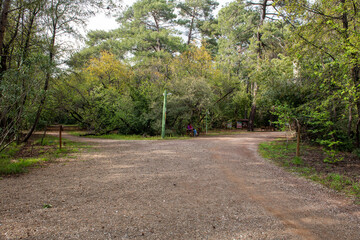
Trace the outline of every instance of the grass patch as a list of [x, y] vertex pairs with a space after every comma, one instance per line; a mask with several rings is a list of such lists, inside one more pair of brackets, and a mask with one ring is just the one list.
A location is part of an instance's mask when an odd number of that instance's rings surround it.
[[36, 166], [41, 166], [42, 163], [58, 158], [63, 157], [70, 153], [78, 152], [80, 148], [89, 147], [83, 143], [74, 142], [64, 139], [63, 142], [63, 146], [61, 150], [59, 148], [59, 141], [57, 137], [51, 136], [46, 136], [43, 140], [39, 139], [35, 139], [31, 140], [28, 144], [15, 145], [15, 144], [10, 145], [8, 148], [0, 153], [0, 175], [7, 175], [23, 173], [27, 171], [29, 167]]
[[[114, 134], [98, 135], [93, 135], [83, 136], [87, 133], [84, 131], [72, 131], [68, 133], [74, 136], [82, 136], [90, 138], [115, 139], [113, 140], [162, 140], [161, 136], [147, 136], [145, 137], [141, 135], [125, 135], [113, 133]], [[219, 129], [221, 130], [209, 130], [207, 134], [204, 131], [200, 133], [200, 136], [209, 136], [228, 135], [237, 135], [245, 133], [245, 131], [241, 130], [223, 130]], [[193, 137], [191, 137], [187, 135], [166, 135], [165, 139], [168, 140], [188, 139]]]
[[15, 156], [16, 153], [20, 150], [23, 145], [24, 144], [20, 145], [16, 145], [15, 143], [12, 143], [12, 144], [7, 147], [9, 148], [7, 148], [1, 152], [0, 153], [0, 159], [4, 159], [9, 158]]
[[[306, 145], [300, 146], [304, 156], [300, 157], [295, 157], [296, 146], [296, 142], [287, 142], [278, 140], [276, 141], [261, 143], [259, 146], [259, 152], [264, 158], [269, 159], [289, 171], [294, 172], [311, 180], [322, 184], [337, 191], [345, 193], [350, 196], [355, 197], [355, 203], [360, 205], [360, 183], [358, 180], [358, 176], [345, 176], [344, 174], [351, 171], [353, 169], [344, 169], [345, 164], [341, 167], [328, 162], [324, 162], [321, 154], [322, 150], [318, 148]], [[307, 155], [303, 153], [309, 152]]]
[[[223, 130], [219, 129], [221, 130], [209, 130], [207, 134], [206, 135], [206, 136], [210, 136], [227, 135], [237, 135], [242, 134], [247, 132], [248, 131], [240, 130]], [[205, 134], [205, 133], [206, 132], [202, 133]]]
[[303, 165], [304, 163], [304, 161], [300, 158], [302, 157], [294, 157], [292, 161], [293, 164], [298, 165]]
[[[128, 135], [110, 134], [106, 134], [108, 135], [92, 136], [88, 136], [91, 138], [98, 138], [107, 139], [124, 140], [162, 140], [161, 136], [149, 136], [145, 137], [140, 135]], [[186, 139], [191, 137], [185, 136], [166, 136], [165, 138], [166, 140]]]
[[2, 160], [0, 162], [0, 174], [8, 175], [12, 174], [16, 174], [25, 172], [27, 167], [31, 166], [38, 163], [43, 162], [49, 160], [46, 158], [25, 158], [27, 159], [8, 160], [10, 159]]
[[291, 143], [288, 144], [282, 141], [272, 141], [274, 142], [269, 142], [261, 143], [259, 147], [259, 150], [261, 154], [264, 158], [271, 159], [278, 163], [282, 165], [284, 164], [289, 165], [289, 164], [292, 160], [288, 157], [290, 153], [294, 152], [296, 148], [296, 145]]
[[339, 191], [343, 190], [347, 185], [352, 185], [351, 181], [344, 177], [344, 176], [337, 174], [331, 173], [326, 177], [325, 181], [331, 188], [336, 190]]
[[[84, 137], [91, 138], [109, 139], [120, 140], [164, 140], [160, 137], [162, 136], [147, 136], [145, 137], [141, 135], [130, 135], [112, 134], [108, 134], [104, 135], [89, 135]], [[188, 139], [192, 137], [187, 136], [176, 136], [170, 135], [172, 136], [165, 136], [165, 139], [167, 140], [171, 140]], [[78, 132], [70, 132], [71, 135], [78, 136], [82, 136], [86, 133], [85, 132], [81, 132], [77, 131]]]

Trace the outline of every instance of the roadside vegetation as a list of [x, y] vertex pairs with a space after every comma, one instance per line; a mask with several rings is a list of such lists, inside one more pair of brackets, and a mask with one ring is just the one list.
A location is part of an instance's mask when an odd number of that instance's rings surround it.
[[259, 147], [260, 154], [265, 158], [269, 159], [287, 170], [298, 174], [328, 187], [337, 191], [342, 192], [354, 198], [355, 204], [360, 204], [360, 172], [359, 155], [348, 153], [337, 153], [330, 162], [328, 155], [321, 147], [302, 144], [301, 149], [302, 149], [300, 157], [295, 156], [296, 148], [296, 141], [277, 140], [276, 141], [261, 143]]
[[[110, 134], [98, 135], [90, 134], [90, 135], [85, 132], [78, 131], [76, 132], [70, 132], [71, 135], [78, 136], [92, 138], [112, 139], [117, 140], [163, 140], [161, 136], [157, 136], [137, 135], [126, 135], [114, 133]], [[166, 140], [189, 139], [190, 137], [186, 135], [177, 135], [169, 134], [171, 135], [166, 135]]]
[[83, 143], [68, 141], [70, 140], [63, 139], [63, 144], [61, 149], [59, 149], [59, 141], [57, 137], [51, 136], [47, 136], [44, 138], [34, 135], [32, 139], [26, 144], [16, 145], [17, 144], [12, 144], [4, 151], [0, 153], [0, 176], [4, 176], [9, 175], [23, 173], [28, 171], [29, 167], [42, 167], [47, 163], [62, 157], [71, 157], [67, 154], [78, 152], [82, 148], [89, 147]]

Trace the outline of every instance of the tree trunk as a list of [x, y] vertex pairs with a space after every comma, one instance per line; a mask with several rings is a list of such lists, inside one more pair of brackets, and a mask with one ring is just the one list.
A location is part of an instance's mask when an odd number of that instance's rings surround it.
[[[22, 142], [27, 142], [33, 133], [38, 123], [46, 100], [48, 87], [49, 87], [49, 83], [51, 78], [51, 74], [49, 71], [46, 75], [45, 83], [44, 86], [43, 90], [44, 94], [41, 99], [39, 104], [34, 123]], [[52, 35], [50, 48], [49, 55], [49, 61], [50, 65], [52, 65], [54, 61], [55, 49], [55, 43], [56, 31], [56, 27], [54, 27], [53, 35]]]
[[[343, 27], [343, 39], [345, 46], [349, 46], [349, 28], [348, 11], [346, 8], [346, 0], [339, 0], [342, 4], [342, 11], [343, 11], [341, 19]], [[359, 95], [360, 91], [360, 67], [357, 61], [353, 61], [355, 62], [351, 69], [351, 78], [356, 89], [356, 97]], [[360, 99], [356, 99], [356, 103], [358, 114], [358, 119], [356, 129], [356, 147], [358, 148], [360, 147], [359, 134], [360, 112]], [[349, 106], [349, 113], [348, 132], [349, 136], [351, 133], [351, 124], [352, 118], [351, 113], [351, 109]], [[357, 57], [355, 53], [351, 53], [351, 58], [350, 60], [357, 60]], [[356, 9], [353, 10], [356, 11]]]
[[35, 120], [31, 128], [25, 137], [22, 142], [27, 142], [30, 138], [34, 131], [39, 121], [46, 99], [48, 87], [50, 78], [50, 74], [47, 74], [43, 90], [44, 90], [44, 95], [41, 99], [36, 115]]
[[194, 13], [195, 15], [195, 11], [194, 9], [193, 14], [190, 27], [188, 36], [187, 45], [190, 45], [192, 38], [193, 25], [194, 25], [195, 18]]
[[351, 137], [352, 121], [352, 107], [351, 103], [349, 103], [349, 107], [348, 112], [349, 110], [348, 116], [348, 120], [347, 133], [349, 140]]
[[[8, 15], [10, 7], [11, 1], [12, 0], [4, 0], [3, 2], [1, 15], [0, 18], [0, 55], [1, 59], [5, 58], [3, 50], [5, 34], [8, 21]], [[4, 70], [4, 66], [1, 65], [1, 67], [0, 72], [4, 72], [6, 70], [6, 66]], [[2, 62], [4, 60], [0, 61]]]
[[254, 104], [251, 107], [251, 109], [249, 119], [249, 126], [248, 130], [250, 131], [254, 131], [254, 124], [256, 109], [256, 103], [252, 103]]
[[[261, 10], [260, 21], [258, 27], [257, 36], [258, 46], [257, 50], [258, 54], [257, 59], [258, 59], [257, 66], [259, 71], [260, 65], [260, 61], [262, 58], [262, 51], [263, 45], [261, 41], [262, 33], [261, 35], [260, 30], [263, 24], [266, 17], [266, 12], [267, 4], [268, 0], [263, 0], [261, 4]], [[254, 131], [254, 126], [256, 110], [256, 97], [258, 89], [257, 82], [255, 81], [254, 80], [252, 92], [253, 97], [252, 100], [252, 105], [250, 114], [249, 119], [249, 129], [250, 131]]]
[[252, 96], [252, 104], [249, 119], [249, 131], [254, 131], [254, 126], [256, 110], [256, 102], [257, 88], [257, 83], [255, 82], [253, 83]]
[[[248, 105], [247, 107], [245, 103], [244, 112], [244, 119], [247, 119], [249, 115], [248, 114]], [[247, 79], [246, 86], [246, 95], [250, 94], [249, 93], [250, 83], [249, 79]]]

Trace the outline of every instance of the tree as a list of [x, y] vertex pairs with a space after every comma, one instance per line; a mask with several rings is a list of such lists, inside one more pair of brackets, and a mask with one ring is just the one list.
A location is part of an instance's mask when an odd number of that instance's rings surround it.
[[[32, 0], [1, 1], [0, 39], [1, 45], [0, 50], [1, 54], [0, 59], [0, 101], [1, 105], [0, 114], [0, 126], [1, 130], [0, 139], [0, 148], [6, 147], [10, 143], [16, 139], [20, 139], [21, 131], [25, 129], [30, 129], [28, 133], [23, 140], [27, 141], [38, 124], [48, 95], [49, 86], [57, 73], [55, 69], [60, 62], [60, 58], [58, 54], [65, 49], [64, 44], [58, 44], [58, 36], [64, 34], [76, 34], [74, 27], [76, 23], [84, 23], [84, 20], [106, 2], [96, 0], [87, 1], [83, 0], [73, 1], [60, 0], [56, 1]], [[115, 1], [106, 1], [107, 4], [111, 4]]]
[[122, 44], [128, 51], [136, 56], [141, 58], [145, 56], [161, 56], [163, 52], [173, 54], [182, 50], [181, 38], [177, 36], [174, 27], [174, 22], [176, 18], [175, 12], [175, 5], [173, 1], [163, 0], [139, 0], [119, 15], [118, 21], [121, 25], [119, 32]]
[[[273, 1], [266, 0], [262, 0], [257, 3], [250, 3], [253, 5], [258, 6], [258, 7], [260, 14], [260, 19], [257, 28], [256, 37], [256, 41], [257, 63], [259, 69], [260, 61], [262, 60], [263, 56], [264, 45], [262, 41], [262, 33], [261, 31], [268, 13], [268, 7], [270, 7]], [[258, 85], [257, 80], [253, 79], [252, 86], [251, 84], [252, 96], [252, 102], [250, 114], [249, 119], [249, 130], [253, 131], [254, 129], [255, 118], [257, 103], [257, 99]]]
[[[76, 31], [73, 24], [84, 24], [84, 20], [90, 15], [94, 14], [94, 10], [91, 7], [101, 4], [101, 2], [80, 0], [73, 1], [65, 0], [52, 0], [50, 1], [45, 1], [43, 6], [44, 12], [43, 16], [41, 20], [45, 27], [44, 30], [47, 34], [45, 40], [47, 44], [48, 61], [50, 66], [56, 66], [55, 57], [60, 51], [56, 44], [56, 41], [59, 35], [64, 34], [72, 34], [76, 35]], [[46, 95], [53, 73], [53, 69], [49, 68], [49, 71], [47, 72], [43, 88], [44, 93], [40, 100], [34, 123], [23, 140], [24, 143], [30, 138], [38, 123], [46, 100], [47, 94]]]
[[[359, 8], [359, 3], [352, 1], [341, 0], [337, 1], [319, 1], [312, 2], [308, 1], [294, 2], [287, 2], [280, 12], [284, 18], [292, 24], [295, 34], [293, 40], [298, 44], [294, 44], [293, 52], [298, 55], [299, 62], [302, 66], [309, 58], [305, 52], [310, 51], [319, 56], [315, 66], [319, 69], [314, 69], [313, 76], [319, 80], [319, 85], [326, 89], [323, 93], [325, 103], [332, 98], [333, 104], [324, 106], [324, 111], [329, 111], [331, 120], [334, 123], [340, 120], [340, 111], [347, 115], [347, 138], [350, 139], [354, 128], [353, 122], [354, 108], [356, 107], [358, 120], [355, 125], [356, 145], [359, 145], [360, 107], [359, 97], [360, 69], [359, 71], [358, 24], [359, 19], [358, 14]], [[342, 135], [343, 129], [336, 134], [332, 134], [337, 138]], [[306, 73], [303, 67], [301, 73]]]
[[181, 18], [177, 21], [180, 26], [184, 26], [187, 30], [186, 34], [187, 36], [187, 45], [190, 45], [199, 33], [199, 28], [204, 21], [208, 21], [213, 19], [212, 13], [218, 5], [218, 2], [211, 0], [185, 0], [184, 2], [180, 2], [177, 6], [180, 10], [179, 16], [180, 14]]
[[90, 74], [90, 78], [97, 83], [101, 83], [104, 88], [114, 88], [120, 93], [124, 92], [128, 84], [129, 76], [129, 72], [123, 64], [118, 60], [117, 60], [113, 54], [106, 52], [101, 52], [101, 58], [95, 58], [91, 59], [88, 66], [85, 70]]
[[[2, 1], [1, 11], [0, 22], [0, 45], [1, 63], [2, 63], [5, 56], [3, 55], [5, 54], [3, 50], [5, 34], [7, 29], [8, 19], [9, 9], [10, 11], [11, 0], [4, 0], [6, 1]], [[0, 72], [2, 72], [6, 70], [6, 65], [1, 64], [1, 70]]]
[[[250, 86], [249, 76], [251, 69], [249, 62], [249, 57], [251, 40], [255, 34], [259, 19], [258, 14], [255, 10], [246, 7], [245, 3], [237, 2], [233, 2], [219, 11], [217, 30], [218, 38], [218, 47], [219, 49], [216, 58], [218, 66], [228, 77], [228, 79], [236, 84], [232, 84], [232, 87], [236, 87], [238, 90], [237, 102], [242, 103], [242, 106], [235, 106], [231, 103], [227, 103], [221, 107], [232, 106], [231, 109], [242, 109], [240, 118], [248, 118], [248, 102], [250, 98], [249, 94]], [[232, 112], [230, 108], [228, 112]]]
[[[41, 10], [41, 5], [42, 1], [8, 1], [8, 6], [4, 6], [2, 10], [6, 12], [7, 20], [3, 19], [2, 42], [1, 52], [0, 95], [1, 108], [0, 115], [0, 127], [2, 131], [1, 138], [1, 147], [5, 146], [18, 138], [21, 126], [27, 123], [26, 114], [27, 101], [35, 99], [41, 93], [34, 88], [41, 80], [43, 69], [47, 69], [42, 58], [43, 54], [39, 50], [42, 44], [39, 36], [35, 34], [35, 29], [38, 25], [37, 19]], [[44, 67], [40, 70], [38, 66]], [[34, 70], [38, 72], [31, 72]]]

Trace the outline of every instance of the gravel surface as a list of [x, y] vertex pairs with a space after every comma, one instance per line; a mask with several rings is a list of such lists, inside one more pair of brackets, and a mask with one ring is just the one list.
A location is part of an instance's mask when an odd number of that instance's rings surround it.
[[[258, 143], [279, 137], [281, 133], [267, 133], [261, 132], [229, 136], [207, 137], [184, 140], [158, 141], [124, 141], [97, 139], [83, 139], [67, 135], [70, 139], [92, 143], [95, 147], [88, 151], [77, 154], [75, 158], [63, 158], [43, 168], [33, 169], [27, 174], [0, 180], [0, 239], [163, 239], [167, 240], [180, 239], [218, 239], [360, 239], [360, 206], [353, 205], [351, 199], [285, 171], [260, 157], [257, 152]], [[51, 208], [44, 208], [45, 204], [51, 205]]]

